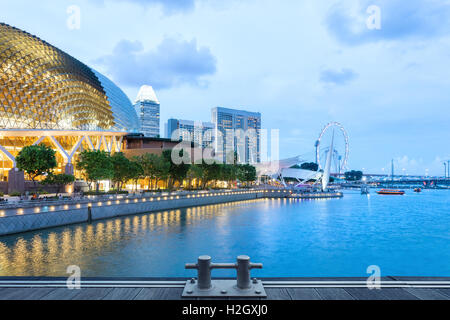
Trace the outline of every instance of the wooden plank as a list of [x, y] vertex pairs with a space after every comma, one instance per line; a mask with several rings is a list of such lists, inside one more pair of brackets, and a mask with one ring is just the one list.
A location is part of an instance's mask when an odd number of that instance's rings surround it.
[[113, 290], [106, 295], [103, 299], [104, 300], [133, 300], [142, 290], [142, 288], [114, 288]]
[[267, 299], [270, 300], [291, 300], [291, 297], [287, 291], [287, 289], [285, 288], [266, 288], [265, 290], [267, 294]]
[[182, 298], [183, 290], [185, 289], [181, 288], [163, 288], [161, 291], [161, 300], [179, 300]]
[[317, 291], [313, 288], [287, 288], [287, 291], [291, 297], [292, 300], [321, 300], [321, 298]]
[[380, 290], [387, 298], [389, 300], [419, 300], [419, 298], [409, 293], [402, 288], [384, 288]]
[[100, 300], [113, 290], [113, 288], [81, 288], [83, 289], [79, 290], [78, 289], [79, 293], [73, 297], [73, 300]]
[[448, 300], [449, 298], [443, 294], [442, 294], [438, 291], [434, 289], [422, 288], [405, 288], [404, 290], [417, 297], [422, 300]]
[[41, 298], [41, 300], [72, 300], [75, 296], [79, 294], [79, 290], [70, 290], [67, 288], [57, 288], [51, 292], [47, 295]]
[[367, 288], [345, 288], [345, 292], [346, 290], [354, 299], [359, 300], [386, 300], [387, 298], [386, 296], [381, 293], [381, 290], [373, 289], [371, 290]]
[[39, 300], [43, 297], [47, 295], [55, 289], [53, 288], [2, 288], [0, 291], [0, 300]]
[[439, 293], [440, 293], [446, 296], [450, 299], [450, 288], [439, 288], [441, 289], [437, 289]]
[[371, 290], [367, 288], [345, 288], [346, 291], [353, 296], [356, 300], [418, 300], [418, 297], [411, 294], [401, 288], [386, 288], [378, 290], [379, 289], [373, 289]]
[[346, 291], [342, 288], [316, 288], [316, 290], [320, 296], [323, 300], [354, 300], [353, 296], [352, 296]]
[[160, 300], [157, 298], [161, 296], [160, 290], [161, 292], [161, 288], [143, 288], [139, 293], [134, 299], [135, 300]]

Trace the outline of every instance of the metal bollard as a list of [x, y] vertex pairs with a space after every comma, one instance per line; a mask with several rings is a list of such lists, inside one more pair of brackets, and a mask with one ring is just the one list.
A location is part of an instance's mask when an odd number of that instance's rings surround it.
[[263, 267], [264, 266], [260, 263], [250, 263], [250, 257], [245, 255], [242, 255], [237, 257], [237, 287], [240, 289], [247, 289], [251, 288], [251, 284], [250, 271], [252, 269], [262, 269]]
[[198, 288], [201, 289], [206, 290], [211, 288], [211, 257], [206, 255], [198, 257], [198, 263], [196, 264], [186, 264], [186, 269], [197, 269], [198, 273]]
[[198, 273], [198, 281], [197, 285], [198, 289], [203, 290], [208, 290], [212, 288], [211, 281], [211, 269], [237, 269], [237, 287], [240, 289], [248, 289], [252, 287], [250, 275], [250, 269], [262, 269], [264, 266], [260, 263], [250, 263], [250, 257], [243, 255], [237, 257], [237, 263], [211, 263], [211, 257], [206, 255], [199, 257], [197, 264], [186, 264], [185, 267], [187, 269], [196, 269]]

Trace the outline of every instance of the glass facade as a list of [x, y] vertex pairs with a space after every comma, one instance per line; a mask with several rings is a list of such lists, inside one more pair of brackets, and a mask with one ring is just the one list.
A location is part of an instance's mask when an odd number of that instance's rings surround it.
[[5, 24], [0, 24], [0, 129], [68, 130], [101, 131], [136, 132], [139, 127], [135, 113], [130, 101], [122, 91], [109, 80], [76, 59], [36, 37], [18, 29]]
[[140, 128], [140, 132], [146, 137], [153, 137], [160, 138], [160, 104], [152, 87], [150, 86], [142, 86], [138, 94], [134, 107], [138, 117], [139, 121]]
[[30, 34], [0, 22], [0, 181], [7, 181], [12, 169], [16, 167], [15, 158], [24, 147], [35, 144], [44, 144], [55, 150], [57, 162], [56, 173], [65, 172], [79, 176], [73, 166], [82, 150], [100, 149], [108, 152], [119, 151], [124, 147], [123, 136], [140, 131], [138, 118], [130, 100], [112, 81], [64, 52]]
[[253, 112], [217, 107], [212, 110], [212, 122], [216, 125], [215, 140], [215, 147], [216, 153], [225, 163], [230, 155], [233, 157], [234, 153], [238, 153], [239, 161], [247, 163], [259, 163], [261, 159], [261, 114]]
[[173, 119], [169, 119], [167, 125], [168, 130], [168, 134], [167, 138], [170, 138], [174, 140], [191, 141], [196, 143], [204, 148], [211, 147], [213, 146], [215, 125], [213, 123], [207, 122], [185, 120]]
[[124, 92], [110, 80], [103, 75], [96, 71], [92, 69], [101, 83], [105, 91], [113, 113], [116, 122], [115, 127], [120, 131], [124, 131], [132, 133], [136, 133], [140, 131], [140, 129], [138, 117], [131, 102]]

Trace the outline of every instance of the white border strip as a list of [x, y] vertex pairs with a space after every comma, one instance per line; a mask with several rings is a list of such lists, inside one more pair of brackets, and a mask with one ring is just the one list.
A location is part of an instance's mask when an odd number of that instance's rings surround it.
[[[81, 281], [80, 286], [86, 288], [174, 288], [184, 288], [187, 281], [93, 281]], [[367, 283], [364, 281], [263, 281], [264, 288], [367, 288]], [[42, 288], [46, 287], [59, 288], [67, 288], [67, 281], [59, 280], [51, 280], [47, 281], [43, 280], [36, 281], [10, 280], [0, 281], [0, 288]], [[380, 288], [450, 288], [450, 281], [381, 281], [379, 284]]]

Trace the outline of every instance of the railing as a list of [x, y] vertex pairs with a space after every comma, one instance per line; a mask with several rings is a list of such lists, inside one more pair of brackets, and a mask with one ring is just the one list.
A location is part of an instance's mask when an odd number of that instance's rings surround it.
[[246, 194], [254, 194], [264, 192], [261, 190], [246, 190], [209, 191], [191, 192], [184, 191], [179, 192], [153, 193], [149, 195], [145, 193], [137, 195], [114, 195], [88, 196], [78, 199], [54, 200], [42, 200], [24, 201], [0, 206], [0, 217], [50, 212], [59, 211], [106, 206], [147, 202], [203, 198], [217, 196], [230, 196]]
[[24, 201], [0, 205], [0, 218], [10, 216], [51, 212], [56, 211], [63, 211], [106, 206], [147, 202], [204, 198], [216, 196], [231, 196], [247, 194], [261, 194], [265, 197], [272, 198], [282, 197], [287, 198], [300, 198], [317, 199], [337, 197], [342, 197], [343, 193], [315, 193], [297, 194], [285, 189], [272, 190], [256, 189], [242, 189], [238, 190], [188, 192], [186, 191], [176, 192], [154, 193], [150, 194], [146, 193], [130, 195], [113, 195], [87, 196], [78, 199], [46, 200], [40, 200]]

